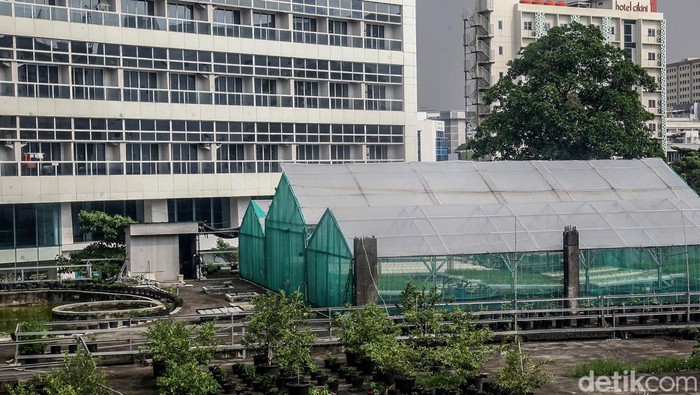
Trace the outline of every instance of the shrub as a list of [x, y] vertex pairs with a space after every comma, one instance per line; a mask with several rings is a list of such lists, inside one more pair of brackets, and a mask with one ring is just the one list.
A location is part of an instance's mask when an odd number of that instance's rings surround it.
[[630, 371], [634, 369], [634, 365], [632, 363], [615, 358], [605, 358], [603, 359], [598, 359], [582, 363], [583, 364], [578, 365], [567, 372], [567, 376], [574, 378], [578, 378], [588, 376], [592, 370], [595, 376], [612, 376], [616, 372], [620, 373], [626, 370]]
[[158, 320], [148, 328], [145, 335], [146, 339], [143, 351], [151, 355], [153, 359], [170, 363], [177, 363], [182, 364], [191, 362], [200, 365], [206, 364], [213, 359], [218, 343], [215, 337], [214, 321], [198, 326], [169, 320]]
[[80, 347], [75, 356], [64, 356], [61, 367], [44, 378], [46, 385], [44, 392], [48, 395], [67, 395], [71, 394], [82, 395], [99, 395], [108, 394], [107, 379], [106, 373], [97, 367], [98, 359], [92, 356], [82, 349]]
[[187, 361], [183, 363], [172, 363], [167, 366], [165, 375], [158, 378], [157, 382], [159, 389], [159, 393], [165, 395], [210, 395], [217, 394], [219, 388], [218, 384], [211, 374], [201, 369], [196, 362], [191, 361]]
[[[35, 317], [33, 320], [20, 323], [19, 328], [21, 332], [40, 332], [47, 331], [48, 327], [45, 321]], [[19, 351], [20, 355], [35, 355], [44, 353], [47, 343], [45, 342], [36, 342], [19, 345]], [[32, 340], [45, 339], [45, 335], [22, 335], [19, 340], [25, 341], [26, 340]]]

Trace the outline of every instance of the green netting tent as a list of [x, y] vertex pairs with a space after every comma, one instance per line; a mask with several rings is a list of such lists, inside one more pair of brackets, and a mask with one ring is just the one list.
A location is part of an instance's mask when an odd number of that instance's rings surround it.
[[247, 209], [241, 224], [239, 235], [239, 248], [240, 274], [242, 277], [259, 284], [265, 283], [265, 245], [264, 228], [265, 212], [256, 201], [251, 201]]
[[563, 296], [562, 232], [565, 226], [575, 226], [580, 231], [582, 296], [700, 291], [700, 198], [660, 158], [628, 161], [463, 162], [323, 165], [287, 165], [265, 221], [265, 280], [255, 281], [269, 289], [302, 290], [310, 302], [319, 306], [338, 306], [350, 301], [353, 238], [374, 235], [377, 239], [378, 269], [377, 287], [384, 302], [394, 301], [407, 282], [437, 286], [460, 300], [504, 300]]

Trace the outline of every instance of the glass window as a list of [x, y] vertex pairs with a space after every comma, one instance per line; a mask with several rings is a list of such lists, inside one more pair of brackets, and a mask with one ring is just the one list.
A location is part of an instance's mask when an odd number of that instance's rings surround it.
[[213, 19], [215, 23], [236, 24], [241, 24], [240, 11], [238, 10], [229, 9], [215, 8], [214, 10]]
[[271, 28], [275, 28], [275, 15], [273, 14], [253, 12], [253, 26]]
[[122, 3], [122, 12], [131, 14], [144, 15], [148, 15], [152, 16], [155, 15], [154, 10], [154, 1], [150, 0], [123, 0]]
[[330, 34], [347, 35], [348, 33], [348, 26], [347, 22], [343, 21], [333, 20], [329, 20], [328, 23], [328, 31]]
[[255, 79], [255, 93], [266, 94], [277, 94], [276, 85], [277, 80], [268, 79]]
[[36, 208], [34, 204], [15, 205], [16, 236], [16, 248], [27, 247], [37, 247], [37, 241], [36, 214]]
[[294, 30], [300, 31], [315, 32], [317, 31], [316, 24], [316, 19], [312, 18], [304, 17], [299, 17], [295, 16], [293, 19]]
[[0, 205], [0, 218], [4, 219], [0, 223], [0, 249], [10, 249], [14, 248], [14, 205]]
[[168, 17], [172, 18], [189, 20], [193, 20], [193, 6], [189, 5], [174, 3], [168, 3]]

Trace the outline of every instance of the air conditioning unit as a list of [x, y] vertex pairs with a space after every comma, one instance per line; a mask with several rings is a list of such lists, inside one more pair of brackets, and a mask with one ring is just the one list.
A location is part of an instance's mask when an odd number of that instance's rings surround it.
[[101, 2], [97, 4], [97, 10], [102, 11], [109, 11], [111, 5], [107, 3], [101, 3]]

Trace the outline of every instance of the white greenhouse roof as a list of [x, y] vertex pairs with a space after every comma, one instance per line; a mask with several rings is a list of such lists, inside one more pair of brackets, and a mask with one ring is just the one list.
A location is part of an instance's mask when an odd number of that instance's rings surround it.
[[327, 207], [331, 209], [351, 247], [353, 237], [374, 236], [378, 238], [378, 252], [381, 257], [454, 255], [532, 251], [558, 251], [562, 249], [562, 232], [567, 225], [575, 226], [580, 232], [581, 249], [627, 248], [684, 245], [700, 245], [700, 200], [695, 192], [659, 158], [645, 160], [481, 162], [454, 161], [435, 163], [356, 164], [338, 165], [284, 165], [284, 171], [300, 204], [307, 225], [317, 224]]
[[687, 198], [697, 198], [697, 194], [659, 158], [638, 160], [566, 161], [508, 161], [486, 162], [455, 161], [432, 163], [425, 162], [380, 164], [311, 165], [285, 164], [283, 169], [301, 206], [307, 224], [317, 223], [325, 209], [372, 207], [425, 206], [569, 202], [579, 202]]
[[580, 231], [580, 249], [593, 249], [647, 247], [682, 245], [700, 245], [700, 199], [694, 198], [676, 199], [581, 202], [522, 203], [505, 203], [470, 205], [417, 206], [370, 208], [338, 208], [332, 210], [342, 232], [351, 247], [353, 237], [374, 236], [378, 238], [378, 256], [383, 257], [416, 256], [439, 256], [469, 254], [547, 251], [560, 251], [562, 247], [562, 234], [565, 227], [572, 224]]

